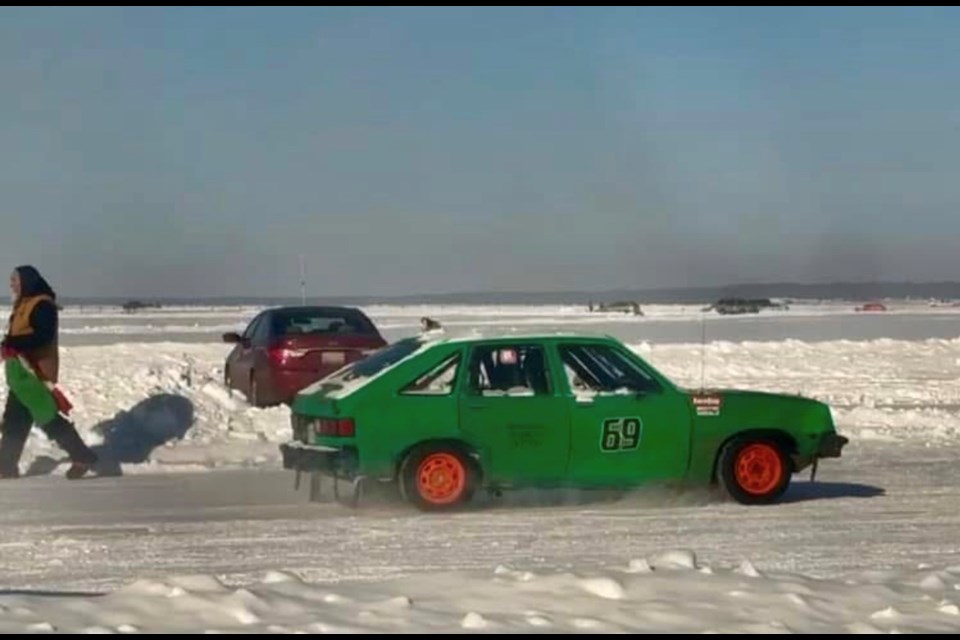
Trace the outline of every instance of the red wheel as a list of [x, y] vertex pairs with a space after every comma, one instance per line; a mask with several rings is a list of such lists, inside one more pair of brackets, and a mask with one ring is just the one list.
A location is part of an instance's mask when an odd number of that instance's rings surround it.
[[774, 446], [764, 443], [750, 444], [739, 451], [734, 464], [735, 475], [737, 483], [743, 490], [752, 495], [765, 495], [774, 490], [782, 480], [784, 469], [778, 449]]
[[426, 457], [419, 465], [417, 471], [417, 490], [423, 499], [432, 504], [443, 505], [457, 502], [462, 495], [466, 487], [467, 469], [458, 457], [449, 453], [435, 453]]
[[759, 437], [742, 436], [731, 441], [721, 451], [718, 462], [718, 479], [728, 494], [740, 503], [747, 504], [765, 504], [774, 502], [780, 498], [788, 487], [791, 478], [792, 468], [781, 444], [775, 441]]
[[455, 445], [436, 444], [428, 443], [412, 450], [403, 462], [400, 473], [401, 490], [405, 498], [421, 509], [430, 511], [450, 509], [463, 505], [471, 499], [478, 474], [476, 464], [465, 452]]

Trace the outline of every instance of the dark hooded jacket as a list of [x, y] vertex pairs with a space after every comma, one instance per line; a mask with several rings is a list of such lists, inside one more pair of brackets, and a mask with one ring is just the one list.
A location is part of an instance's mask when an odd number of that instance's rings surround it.
[[33, 366], [37, 368], [43, 377], [54, 382], [58, 381], [59, 365], [58, 332], [58, 310], [55, 293], [47, 282], [34, 267], [28, 265], [15, 268], [20, 277], [21, 293], [15, 304], [11, 316], [7, 334], [3, 341], [4, 348], [11, 349], [24, 356]]

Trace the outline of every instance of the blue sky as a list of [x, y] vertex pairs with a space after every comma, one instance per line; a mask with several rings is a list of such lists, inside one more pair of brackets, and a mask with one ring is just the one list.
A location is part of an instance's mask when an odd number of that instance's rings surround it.
[[960, 231], [960, 11], [948, 8], [443, 8], [437, 9], [215, 8], [0, 9], [0, 252], [8, 266], [34, 263], [65, 296], [168, 296], [281, 295], [298, 293], [298, 255], [305, 254], [311, 295], [378, 295], [470, 291], [590, 290], [711, 285], [737, 282], [960, 279], [957, 239]]

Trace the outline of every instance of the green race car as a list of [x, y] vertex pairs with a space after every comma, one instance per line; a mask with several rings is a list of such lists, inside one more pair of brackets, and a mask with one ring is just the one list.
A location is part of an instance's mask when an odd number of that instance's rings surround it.
[[690, 391], [680, 388], [616, 338], [575, 335], [511, 336], [492, 338], [439, 338], [423, 336], [399, 341], [345, 367], [300, 392], [292, 406], [293, 441], [280, 445], [284, 468], [312, 474], [316, 484], [322, 475], [351, 480], [357, 488], [364, 479], [398, 483], [404, 498], [425, 510], [449, 509], [467, 503], [478, 488], [494, 491], [523, 487], [628, 488], [651, 483], [718, 484], [734, 499], [745, 504], [772, 503], [782, 496], [794, 473], [815, 464], [819, 458], [839, 457], [848, 439], [836, 433], [828, 405], [804, 397], [735, 390]]

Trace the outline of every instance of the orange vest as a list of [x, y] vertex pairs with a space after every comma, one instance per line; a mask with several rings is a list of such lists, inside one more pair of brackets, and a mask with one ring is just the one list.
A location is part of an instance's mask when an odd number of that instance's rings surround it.
[[[40, 295], [21, 299], [15, 306], [10, 318], [10, 323], [7, 334], [12, 337], [30, 335], [34, 334], [34, 329], [30, 322], [31, 314], [38, 304], [43, 301], [54, 303], [53, 298], [47, 295]], [[56, 337], [47, 345], [23, 354], [39, 371], [43, 377], [53, 382], [58, 382], [59, 363], [58, 342]]]

